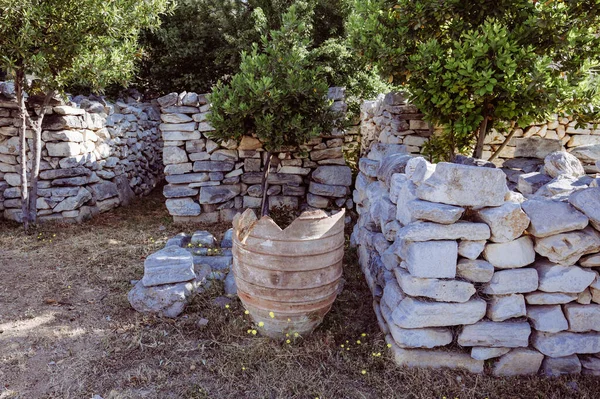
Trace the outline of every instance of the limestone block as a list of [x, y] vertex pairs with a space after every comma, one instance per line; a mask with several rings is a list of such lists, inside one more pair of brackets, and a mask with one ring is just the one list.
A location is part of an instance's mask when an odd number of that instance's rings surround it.
[[392, 177], [390, 187], [390, 199], [392, 202], [397, 204], [396, 215], [396, 219], [403, 225], [407, 225], [417, 220], [413, 215], [408, 206], [410, 202], [416, 199], [416, 186], [402, 174], [394, 174]]
[[389, 154], [382, 158], [379, 167], [377, 171], [377, 179], [385, 183], [388, 188], [391, 182], [392, 175], [398, 173], [404, 173], [407, 162], [412, 158], [411, 156], [406, 154], [400, 153], [392, 153], [394, 154]]
[[538, 261], [534, 266], [538, 273], [539, 277], [539, 290], [546, 292], [580, 293], [593, 283], [597, 275], [595, 272], [576, 266], [564, 266], [545, 261]]
[[560, 176], [565, 176], [578, 178], [586, 174], [580, 161], [573, 155], [564, 151], [557, 151], [547, 155], [544, 160], [544, 168], [546, 173], [553, 178]]
[[397, 267], [394, 271], [396, 278], [400, 287], [405, 294], [415, 297], [426, 297], [431, 298], [439, 302], [467, 302], [475, 292], [475, 287], [471, 283], [455, 280], [443, 280], [427, 278], [421, 278], [415, 277], [403, 269]]
[[196, 161], [193, 165], [193, 172], [228, 172], [234, 169], [235, 163], [232, 161]]
[[395, 309], [406, 296], [404, 294], [400, 288], [397, 282], [391, 279], [385, 286], [383, 290], [383, 294], [381, 300], [381, 301], [386, 303], [391, 309]]
[[585, 267], [596, 267], [600, 266], [600, 254], [594, 254], [582, 257], [579, 261], [579, 265]]
[[196, 123], [194, 122], [191, 122], [187, 123], [181, 123], [177, 124], [165, 123], [161, 123], [159, 127], [162, 132], [174, 132], [172, 131], [181, 132], [193, 132], [196, 128]]
[[148, 256], [144, 262], [144, 276], [141, 281], [145, 287], [182, 282], [193, 280], [196, 276], [194, 272], [193, 263], [193, 257], [187, 250], [174, 246], [170, 246]]
[[188, 158], [187, 154], [185, 150], [179, 147], [171, 146], [167, 146], [169, 147], [164, 147], [163, 152], [163, 163], [166, 165], [171, 164], [188, 163]]
[[410, 223], [398, 231], [397, 239], [412, 241], [452, 240], [458, 239], [475, 241], [486, 240], [490, 237], [490, 232], [489, 227], [483, 223], [459, 222], [454, 224], [446, 225], [429, 222], [420, 222]]
[[379, 167], [380, 162], [379, 161], [366, 158], [360, 158], [359, 163], [359, 168], [360, 172], [361, 172], [368, 177], [375, 178], [377, 177], [377, 171]]
[[522, 235], [525, 230], [529, 225], [530, 221], [528, 217], [523, 211], [519, 203], [507, 202], [498, 207], [480, 209], [476, 214], [478, 218], [489, 226], [491, 231], [491, 235], [490, 240], [497, 243], [508, 242], [516, 239]]
[[543, 375], [554, 377], [570, 374], [580, 374], [582, 367], [582, 365], [577, 355], [572, 355], [568, 356], [555, 358], [551, 357], [546, 357], [543, 362], [541, 371]]
[[542, 238], [561, 233], [576, 230], [580, 230], [586, 227], [588, 223], [588, 218], [569, 204], [562, 202], [547, 200], [528, 200], [521, 204], [522, 208], [530, 219], [531, 223], [528, 230], [531, 234], [538, 238]]
[[162, 137], [164, 141], [180, 141], [197, 140], [201, 139], [201, 134], [197, 131], [162, 131]]
[[328, 185], [318, 183], [311, 181], [309, 185], [309, 192], [313, 194], [327, 197], [331, 197], [342, 198], [346, 196], [348, 192], [348, 187], [344, 186]]
[[492, 296], [488, 303], [487, 317], [491, 320], [498, 322], [517, 317], [521, 317], [526, 315], [526, 308], [524, 296], [520, 294], [513, 294], [509, 295], [497, 296], [499, 295]]
[[481, 283], [485, 283], [490, 282], [494, 273], [494, 267], [489, 262], [482, 260], [474, 259], [476, 260], [464, 259], [460, 259], [457, 265], [457, 276], [465, 279], [472, 282]]
[[53, 210], [55, 213], [74, 210], [80, 207], [88, 201], [92, 199], [92, 194], [86, 189], [81, 186], [76, 195], [72, 197], [68, 197], [55, 206]]
[[472, 206], [476, 207], [499, 206], [503, 204], [505, 195], [508, 191], [505, 174], [499, 169], [486, 168], [446, 163], [437, 163], [436, 169], [432, 175], [418, 187], [416, 191], [418, 198], [429, 201], [461, 206]]
[[530, 195], [535, 193], [543, 186], [551, 181], [551, 177], [545, 174], [537, 172], [530, 172], [518, 176], [517, 187], [519, 192], [525, 195]]
[[190, 173], [182, 175], [175, 175], [165, 176], [166, 182], [173, 184], [181, 184], [200, 183], [208, 181], [209, 177], [208, 173]]
[[492, 372], [494, 376], [501, 377], [524, 375], [537, 374], [544, 358], [542, 354], [537, 351], [523, 348], [516, 348], [501, 357], [495, 364]]
[[485, 259], [498, 269], [509, 269], [518, 268], [529, 265], [535, 261], [535, 253], [532, 240], [529, 236], [524, 236], [513, 241], [500, 243], [488, 243], [485, 247], [483, 254]]
[[447, 326], [474, 324], [485, 316], [486, 309], [486, 301], [479, 299], [473, 299], [463, 303], [455, 303], [427, 302], [409, 297], [406, 297], [394, 311], [392, 316], [394, 321], [399, 327], [404, 328], [442, 327]]
[[567, 330], [569, 326], [560, 305], [553, 305], [531, 306], [531, 305], [527, 307], [527, 316], [530, 320], [537, 331], [551, 332], [554, 333]]
[[474, 241], [466, 240], [460, 240], [458, 247], [458, 254], [463, 257], [473, 260], [477, 259], [482, 252], [485, 246], [486, 242], [485, 240]]
[[392, 350], [396, 364], [400, 366], [413, 367], [430, 368], [437, 369], [441, 368], [464, 369], [473, 373], [483, 373], [484, 361], [472, 359], [468, 354], [443, 350], [404, 349], [403, 349], [392, 343]]
[[396, 253], [406, 264], [406, 267], [412, 276], [424, 278], [454, 278], [456, 274], [457, 256], [457, 245], [456, 241], [434, 241], [420, 242], [402, 241]]
[[312, 174], [312, 179], [318, 183], [330, 185], [341, 186], [352, 186], [352, 174], [351, 169], [347, 166], [320, 166], [314, 170]]
[[464, 208], [449, 205], [434, 203], [416, 199], [407, 203], [408, 210], [411, 214], [413, 219], [422, 220], [443, 224], [452, 224], [458, 221], [464, 212]]
[[567, 266], [574, 264], [580, 259], [582, 255], [593, 253], [600, 251], [600, 233], [589, 226], [583, 230], [562, 233], [542, 238], [536, 240], [535, 251], [541, 255], [547, 257], [551, 262]]
[[198, 195], [199, 189], [191, 188], [187, 185], [178, 185], [168, 184], [163, 187], [163, 195], [167, 198], [175, 198], [192, 197]]
[[526, 138], [516, 138], [515, 141], [516, 147], [515, 158], [535, 158], [544, 159], [549, 154], [556, 151], [561, 151], [563, 148], [562, 144], [560, 140], [551, 140], [538, 137], [528, 137]]
[[497, 347], [507, 348], [524, 347], [528, 346], [531, 328], [528, 322], [503, 322], [481, 321], [471, 325], [464, 326], [458, 337], [458, 344], [462, 346], [474, 346]]
[[180, 113], [169, 114], [163, 113], [161, 115], [161, 120], [166, 123], [173, 124], [181, 124], [189, 122], [193, 121], [192, 120], [192, 118], [188, 115]]
[[69, 157], [76, 156], [82, 153], [82, 149], [80, 144], [73, 142], [64, 142], [54, 143], [48, 142], [50, 143], [46, 143], [46, 147], [49, 156], [56, 157]]
[[569, 196], [569, 203], [588, 217], [592, 225], [596, 230], [600, 230], [600, 187], [593, 187], [586, 189], [577, 191]]
[[584, 305], [572, 303], [564, 305], [564, 313], [569, 323], [569, 331], [576, 332], [584, 332], [593, 331], [600, 332], [600, 305]]
[[484, 287], [483, 293], [488, 294], [500, 295], [502, 294], [525, 293], [531, 292], [537, 290], [538, 286], [538, 274], [536, 269], [530, 268], [520, 268], [522, 269], [503, 270], [495, 272], [489, 284]]
[[191, 198], [178, 198], [174, 199], [166, 199], [166, 206], [171, 216], [196, 216], [200, 215], [201, 211], [200, 205], [192, 200]]
[[532, 305], [551, 305], [568, 303], [573, 301], [577, 299], [577, 294], [563, 293], [549, 293], [538, 291], [531, 293], [526, 295], [526, 300], [527, 304]]
[[[187, 163], [170, 164], [165, 166], [164, 171], [165, 175], [177, 175], [186, 174], [192, 171], [192, 163], [189, 162]], [[170, 148], [176, 148], [174, 147], [167, 147]]]
[[238, 183], [237, 185], [225, 185], [213, 186], [201, 187], [200, 192], [199, 200], [200, 204], [214, 204], [226, 202], [235, 197], [241, 193], [241, 187]]
[[410, 180], [416, 185], [419, 185], [430, 177], [435, 172], [436, 165], [430, 163], [422, 157], [412, 157], [407, 163], [405, 169], [406, 177]]
[[486, 360], [498, 357], [503, 355], [509, 352], [512, 348], [499, 348], [477, 347], [473, 347], [471, 350], [471, 357], [477, 360]]
[[569, 356], [573, 354], [592, 354], [600, 352], [600, 333], [581, 333], [565, 332], [551, 333], [534, 331], [532, 335], [532, 344], [535, 348], [546, 356], [555, 357], [560, 357]]
[[450, 329], [442, 328], [403, 329], [393, 323], [387, 325], [396, 344], [401, 348], [431, 348], [448, 345], [452, 342], [453, 336]]
[[213, 248], [217, 246], [217, 242], [214, 236], [210, 232], [206, 231], [197, 231], [193, 233], [193, 234], [190, 240], [192, 246], [199, 246], [205, 248]]
[[191, 282], [186, 282], [145, 287], [140, 280], [128, 294], [128, 299], [132, 307], [138, 312], [151, 313], [156, 313], [161, 316], [172, 318], [176, 317], [183, 312], [184, 308], [189, 302], [195, 290], [195, 285]]
[[110, 181], [102, 181], [102, 182], [88, 186], [88, 188], [91, 192], [93, 196], [97, 201], [101, 201], [113, 197], [117, 197], [119, 193], [118, 188], [116, 184]]

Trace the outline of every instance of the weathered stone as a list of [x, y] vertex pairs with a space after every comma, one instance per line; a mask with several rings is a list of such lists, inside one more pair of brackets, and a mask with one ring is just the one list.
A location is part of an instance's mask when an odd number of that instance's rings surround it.
[[174, 246], [169, 246], [147, 257], [144, 263], [144, 278], [140, 281], [147, 287], [165, 284], [183, 282], [193, 280], [196, 276], [194, 272], [192, 255], [184, 249]]
[[510, 347], [510, 348], [519, 347], [527, 347], [531, 330], [529, 323], [525, 322], [503, 322], [481, 321], [474, 324], [465, 326], [458, 337], [458, 344], [462, 346]]
[[407, 163], [405, 169], [406, 177], [410, 180], [416, 185], [419, 185], [426, 180], [433, 174], [435, 170], [435, 166], [427, 161], [422, 157], [412, 157]]
[[224, 289], [225, 295], [229, 297], [233, 297], [237, 296], [237, 285], [235, 280], [234, 273], [230, 271], [224, 281]]
[[162, 113], [161, 116], [161, 120], [166, 123], [175, 124], [180, 124], [190, 122], [193, 120], [190, 116], [185, 114], [179, 113], [170, 114]]
[[137, 311], [147, 313], [155, 313], [163, 317], [175, 318], [182, 313], [195, 291], [195, 284], [191, 282], [186, 282], [147, 287], [146, 288], [140, 280], [128, 294], [128, 299], [132, 307]]
[[[270, 173], [268, 179], [268, 183], [274, 185], [284, 185], [297, 186], [301, 185], [303, 181], [302, 177], [297, 175], [288, 174]], [[242, 174], [242, 182], [249, 185], [258, 184], [262, 183], [263, 172], [250, 172]], [[344, 189], [348, 189], [345, 186]]]
[[600, 251], [600, 233], [589, 226], [583, 230], [564, 233], [542, 238], [536, 240], [535, 251], [541, 255], [547, 257], [551, 262], [567, 266], [576, 263], [583, 255]]
[[417, 222], [407, 225], [398, 231], [397, 239], [412, 241], [452, 240], [458, 239], [475, 241], [482, 240], [487, 240], [490, 236], [490, 231], [488, 225], [481, 223], [459, 222], [449, 225], [438, 224], [430, 222]]
[[291, 196], [287, 196], [273, 195], [268, 198], [269, 208], [270, 210], [275, 209], [281, 208], [283, 209], [287, 208], [296, 209], [299, 207], [299, 202], [298, 197]]
[[590, 286], [587, 289], [577, 295], [577, 300], [576, 298], [577, 303], [586, 305], [590, 305], [593, 298], [593, 297]]
[[483, 373], [484, 362], [472, 358], [467, 354], [442, 350], [407, 349], [403, 349], [392, 343], [392, 350], [396, 364], [405, 367], [412, 367], [431, 368], [436, 369], [440, 368], [463, 369], [473, 373]]
[[[100, 201], [96, 201], [96, 207], [100, 213], [108, 212], [109, 211], [121, 205], [120, 201], [118, 197], [113, 197], [108, 199]], [[84, 208], [86, 207], [81, 207]]]
[[44, 170], [40, 172], [40, 178], [46, 180], [51, 180], [59, 178], [63, 178], [79, 176], [91, 176], [91, 171], [84, 167], [73, 167], [75, 168], [61, 169], [56, 169]]
[[460, 165], [442, 162], [437, 164], [435, 172], [417, 188], [416, 193], [419, 198], [427, 201], [443, 203], [451, 205], [484, 207], [489, 206], [498, 206], [503, 204], [505, 195], [508, 191], [505, 174], [499, 169], [484, 168]]
[[577, 355], [572, 355], [568, 356], [555, 358], [551, 357], [546, 357], [543, 362], [542, 367], [542, 374], [549, 376], [558, 376], [570, 374], [578, 374], [581, 372], [582, 366], [580, 361]]
[[561, 202], [546, 200], [530, 200], [522, 203], [522, 208], [530, 219], [531, 223], [528, 229], [529, 232], [536, 237], [541, 238], [565, 232], [582, 229], [586, 227], [588, 223], [588, 218], [569, 204]]
[[336, 147], [332, 148], [328, 148], [320, 150], [313, 150], [310, 154], [310, 158], [314, 161], [319, 161], [328, 159], [343, 158], [343, 154], [342, 147]]
[[486, 242], [485, 240], [474, 241], [466, 240], [460, 240], [458, 247], [458, 254], [466, 258], [473, 260], [477, 259], [484, 249]]
[[[208, 265], [212, 271], [222, 271], [226, 272], [230, 270], [232, 265], [233, 260], [232, 256], [225, 256], [201, 255], [199, 256], [194, 256], [193, 262], [195, 267], [197, 268], [201, 266]], [[201, 248], [201, 249], [208, 250], [205, 248]]]
[[572, 135], [570, 139], [567, 143], [567, 147], [574, 147], [594, 145], [600, 144], [600, 136], [596, 135]]
[[458, 261], [457, 268], [457, 276], [465, 279], [472, 282], [483, 283], [490, 282], [494, 273], [494, 267], [488, 262], [483, 260], [473, 259], [475, 260], [467, 259], [462, 259]]
[[383, 294], [381, 300], [387, 304], [391, 309], [395, 309], [405, 297], [404, 293], [401, 290], [397, 282], [392, 280], [386, 284], [383, 290]]
[[190, 122], [188, 123], [182, 123], [178, 124], [164, 123], [160, 124], [160, 130], [163, 132], [174, 132], [172, 131], [181, 132], [192, 132], [196, 129], [196, 125], [198, 125], [194, 122]]
[[359, 163], [359, 170], [368, 177], [375, 178], [377, 177], [377, 171], [379, 167], [380, 163], [379, 161], [365, 158], [360, 158]]
[[550, 182], [552, 179], [550, 176], [537, 172], [528, 173], [519, 175], [517, 183], [517, 188], [522, 194], [529, 195], [536, 193], [540, 188]]
[[569, 203], [582, 212], [588, 217], [592, 225], [596, 230], [600, 230], [600, 187], [593, 187], [586, 189], [577, 191], [569, 196]]
[[222, 203], [227, 201], [241, 194], [241, 185], [220, 185], [218, 186], [212, 186], [202, 187], [200, 190], [200, 195], [199, 200], [200, 204], [213, 204]]
[[329, 200], [328, 198], [308, 193], [306, 198], [308, 205], [312, 206], [312, 207], [324, 209], [328, 207], [329, 205]]
[[516, 138], [515, 141], [516, 147], [515, 158], [535, 158], [544, 159], [549, 154], [556, 151], [561, 151], [563, 148], [562, 144], [560, 140], [552, 140], [539, 137], [530, 137], [528, 138]]
[[168, 184], [163, 187], [163, 195], [167, 198], [175, 198], [192, 197], [198, 194], [199, 190], [194, 188], [190, 188], [189, 186], [185, 185], [176, 185]]
[[166, 199], [166, 206], [170, 214], [174, 216], [196, 216], [200, 215], [201, 211], [200, 205], [192, 200], [191, 198], [179, 198], [175, 199]]
[[512, 318], [524, 316], [526, 315], [526, 307], [523, 295], [519, 294], [510, 294], [512, 295], [494, 296], [488, 301], [489, 304], [487, 312], [487, 317], [493, 321], [500, 322]]
[[576, 332], [582, 332], [595, 331], [600, 332], [600, 305], [584, 305], [572, 303], [564, 305], [564, 313], [569, 323], [569, 331]]
[[414, 219], [429, 221], [442, 224], [452, 224], [459, 220], [464, 211], [464, 208], [443, 204], [434, 203], [415, 199], [407, 203], [408, 210]]
[[234, 169], [235, 164], [231, 161], [196, 161], [193, 165], [193, 172], [228, 172]]
[[470, 299], [475, 292], [475, 287], [471, 283], [455, 280], [444, 280], [414, 277], [406, 271], [400, 268], [396, 268], [394, 272], [399, 285], [403, 292], [414, 297], [426, 297], [431, 298], [439, 302], [457, 302], [461, 303], [466, 302]]
[[442, 328], [407, 329], [401, 328], [393, 323], [389, 323], [388, 326], [390, 332], [396, 344], [402, 348], [432, 348], [447, 345], [452, 342], [453, 336], [451, 330]]
[[554, 358], [568, 356], [575, 354], [592, 354], [600, 352], [600, 333], [581, 333], [565, 332], [551, 333], [535, 331], [532, 335], [532, 345], [543, 354]]
[[215, 238], [210, 232], [206, 231], [197, 231], [192, 234], [190, 241], [193, 246], [197, 246], [207, 248], [213, 248], [217, 246], [217, 243]]
[[404, 328], [443, 327], [443, 326], [466, 325], [475, 323], [485, 316], [486, 308], [486, 301], [479, 299], [473, 299], [463, 303], [424, 302], [407, 296], [394, 311], [392, 316], [394, 321], [399, 327]]
[[494, 242], [501, 243], [514, 240], [522, 235], [525, 230], [529, 225], [530, 221], [528, 217], [522, 210], [520, 204], [516, 203], [507, 202], [498, 207], [481, 209], [477, 213], [477, 217], [489, 226], [491, 231], [491, 235], [490, 240]]
[[477, 347], [473, 347], [471, 351], [471, 357], [477, 360], [486, 360], [498, 357], [503, 355], [509, 352], [512, 348], [499, 348]]
[[201, 134], [197, 131], [162, 131], [162, 137], [164, 141], [180, 141], [197, 140], [201, 139]]
[[171, 164], [187, 163], [188, 159], [186, 151], [180, 147], [176, 147], [168, 146], [169, 147], [164, 147], [163, 152], [163, 161], [164, 165]]
[[352, 186], [352, 176], [351, 169], [346, 166], [320, 166], [312, 172], [312, 179], [318, 183], [330, 185], [343, 186]]
[[92, 199], [92, 194], [85, 188], [81, 187], [75, 196], [67, 198], [54, 207], [53, 211], [56, 213], [65, 211], [69, 211], [74, 210], [80, 207], [88, 201]]
[[526, 295], [526, 300], [527, 304], [532, 305], [551, 305], [568, 303], [573, 301], [577, 299], [577, 294], [561, 293], [547, 293], [539, 291]]
[[403, 241], [400, 245], [396, 253], [405, 263], [408, 270], [413, 277], [430, 278], [454, 278], [456, 274], [457, 256], [457, 245], [456, 241], [435, 241], [419, 242]]
[[494, 376], [500, 377], [504, 377], [522, 375], [537, 374], [544, 358], [542, 354], [534, 350], [520, 348], [512, 350], [500, 358], [495, 364], [492, 372]]
[[406, 154], [400, 153], [393, 153], [385, 156], [381, 161], [379, 167], [377, 171], [377, 176], [378, 180], [384, 182], [389, 187], [391, 180], [393, 174], [398, 173], [404, 173], [407, 162], [412, 158], [411, 156]]
[[404, 154], [408, 154], [407, 147], [403, 145], [395, 144], [390, 144], [380, 143], [374, 142], [371, 146], [370, 150], [368, 154], [368, 159], [376, 161], [380, 161], [386, 156], [390, 154], [400, 153]]
[[517, 268], [529, 265], [535, 261], [535, 253], [532, 240], [529, 236], [524, 236], [514, 241], [499, 243], [488, 243], [483, 252], [484, 258], [496, 268], [501, 269], [508, 269]]
[[[178, 99], [178, 93], [170, 93], [166, 95], [158, 98], [157, 101], [160, 106], [164, 108], [164, 107], [168, 107], [176, 104]], [[167, 112], [164, 109], [163, 112]]]
[[550, 176], [554, 178], [558, 177], [560, 175], [564, 175], [577, 178], [586, 174], [581, 163], [576, 157], [564, 151], [557, 151], [547, 155], [544, 160], [545, 172]]
[[345, 186], [328, 185], [317, 183], [311, 180], [309, 187], [309, 192], [313, 194], [327, 197], [331, 197], [342, 198], [346, 196], [349, 189]]
[[588, 267], [596, 267], [600, 266], [600, 254], [593, 254], [586, 256], [582, 257], [579, 261], [579, 265], [581, 266]]
[[88, 186], [88, 189], [90, 189], [94, 198], [98, 201], [101, 201], [110, 198], [118, 196], [118, 188], [116, 184], [110, 181], [103, 181], [103, 182], [95, 184]]
[[79, 143], [69, 142], [51, 143], [46, 143], [46, 147], [49, 156], [56, 157], [69, 157], [78, 155], [82, 153], [82, 149]]
[[579, 358], [584, 369], [586, 369], [596, 371], [600, 371], [600, 356], [596, 355], [598, 357], [591, 356], [587, 356], [583, 355], [585, 356], [580, 356]]
[[539, 277], [539, 290], [546, 292], [577, 293], [581, 292], [593, 283], [596, 277], [596, 273], [587, 269], [576, 266], [567, 266], [557, 265], [547, 261], [538, 261], [534, 266], [538, 273]]
[[538, 286], [538, 275], [536, 270], [531, 268], [520, 268], [522, 269], [503, 270], [495, 272], [489, 284], [484, 287], [483, 293], [497, 295], [519, 293], [528, 293], [536, 290]]
[[553, 333], [563, 331], [568, 329], [568, 324], [560, 305], [545, 305], [541, 306], [527, 306], [527, 316], [530, 320], [537, 331], [551, 332]]
[[164, 169], [165, 176], [166, 175], [177, 175], [186, 174], [192, 171], [192, 163], [182, 163], [178, 164], [174, 164], [166, 165]]
[[165, 176], [166, 182], [173, 184], [182, 184], [199, 183], [208, 181], [209, 177], [208, 173], [191, 173], [183, 175], [175, 175]]

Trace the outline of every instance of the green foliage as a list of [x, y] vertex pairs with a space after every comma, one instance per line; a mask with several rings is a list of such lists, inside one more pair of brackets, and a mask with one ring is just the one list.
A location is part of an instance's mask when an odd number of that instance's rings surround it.
[[0, 0], [0, 69], [6, 69], [13, 78], [17, 70], [35, 77], [38, 86], [43, 92], [61, 91], [70, 84], [83, 84], [98, 91], [114, 81], [124, 85], [131, 77], [135, 59], [140, 56], [137, 38], [141, 29], [155, 27], [159, 22], [158, 14], [168, 9], [171, 0], [116, 0], [112, 1], [98, 0]]
[[219, 82], [214, 88], [211, 96], [212, 110], [209, 119], [216, 130], [213, 135], [220, 140], [232, 139], [240, 140], [243, 135], [254, 134], [262, 141], [267, 151], [277, 151], [285, 146], [297, 146], [303, 144], [312, 137], [330, 129], [333, 116], [329, 109], [330, 102], [326, 100], [328, 85], [321, 68], [312, 64], [309, 51], [311, 26], [310, 27], [311, 8], [305, 3], [299, 2], [292, 5], [282, 17], [281, 27], [263, 36], [261, 40], [262, 51], [256, 43], [249, 53], [243, 52], [239, 71], [227, 83]]
[[600, 58], [600, 1], [561, 1], [499, 0], [495, 1], [437, 0], [355, 0], [355, 12], [349, 20], [348, 27], [353, 44], [365, 58], [377, 65], [389, 80], [407, 90], [413, 103], [424, 113], [427, 120], [444, 127], [444, 133], [433, 137], [426, 148], [434, 158], [447, 159], [456, 151], [463, 153], [471, 150], [484, 120], [488, 120], [487, 129], [512, 120], [523, 127], [535, 120], [543, 120], [553, 113], [569, 113], [580, 116], [582, 121], [597, 117], [597, 109], [592, 105], [600, 103], [597, 88], [591, 81], [596, 79]]

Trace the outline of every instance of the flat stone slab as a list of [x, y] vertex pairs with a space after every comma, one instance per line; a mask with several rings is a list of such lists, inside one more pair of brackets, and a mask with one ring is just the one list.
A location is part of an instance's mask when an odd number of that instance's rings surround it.
[[537, 239], [535, 246], [535, 251], [541, 255], [547, 257], [551, 262], [567, 266], [575, 264], [583, 255], [600, 251], [600, 233], [589, 226], [583, 230], [568, 232]]
[[169, 246], [147, 257], [144, 263], [144, 276], [141, 281], [146, 287], [164, 284], [183, 282], [195, 279], [196, 277], [193, 266], [193, 257], [188, 251], [182, 248], [174, 246]]
[[519, 293], [526, 293], [536, 291], [538, 287], [538, 274], [535, 268], [522, 268], [521, 269], [501, 270], [495, 272], [490, 282], [483, 288], [483, 293], [497, 295]]
[[452, 342], [453, 336], [451, 329], [439, 328], [405, 329], [399, 327], [393, 323], [389, 323], [388, 327], [395, 342], [400, 348], [431, 348], [448, 345]]
[[535, 348], [546, 356], [555, 357], [560, 357], [569, 356], [575, 354], [594, 354], [600, 352], [600, 333], [583, 333], [563, 332], [553, 333], [539, 332], [535, 331], [532, 335], [532, 344]]
[[539, 276], [539, 290], [546, 292], [579, 293], [583, 291], [594, 282], [596, 276], [595, 272], [576, 266], [564, 266], [545, 261], [540, 261], [534, 264]]
[[391, 309], [395, 309], [405, 297], [405, 295], [400, 288], [397, 282], [393, 280], [389, 280], [391, 281], [387, 282], [383, 290], [383, 294], [381, 298], [381, 301], [386, 303]]
[[486, 360], [498, 357], [503, 355], [509, 352], [512, 348], [499, 348], [477, 347], [473, 347], [471, 351], [471, 357], [477, 360]]
[[456, 241], [434, 241], [420, 242], [402, 241], [396, 254], [403, 260], [410, 274], [416, 277], [427, 278], [454, 278], [456, 274], [457, 256], [457, 248], [458, 246]]
[[564, 305], [564, 313], [568, 321], [569, 331], [576, 332], [586, 332], [593, 331], [600, 332], [600, 305], [594, 305], [590, 304], [584, 305], [572, 303]]
[[582, 257], [579, 261], [579, 265], [585, 267], [596, 267], [600, 266], [600, 254], [593, 254], [591, 255]]
[[522, 375], [528, 375], [537, 374], [544, 358], [542, 354], [537, 351], [523, 348], [518, 348], [512, 350], [500, 358], [494, 365], [492, 373], [495, 376], [500, 377], [504, 377]]
[[396, 364], [401, 366], [439, 369], [440, 368], [463, 369], [473, 373], [483, 373], [484, 362], [479, 360], [474, 359], [469, 355], [464, 353], [441, 350], [409, 349], [403, 349], [392, 343], [392, 350]]
[[567, 330], [569, 325], [564, 315], [560, 305], [542, 305], [538, 306], [527, 306], [527, 316], [536, 330], [539, 331], [554, 333]]
[[215, 238], [210, 232], [206, 231], [197, 231], [193, 233], [190, 241], [193, 246], [198, 246], [210, 248], [213, 248], [217, 246], [217, 243]]
[[329, 185], [346, 186], [352, 186], [352, 173], [350, 168], [346, 166], [323, 165], [318, 167], [313, 171], [312, 175], [312, 179], [318, 183]]
[[397, 239], [409, 241], [455, 240], [466, 240], [475, 241], [486, 240], [490, 238], [490, 229], [485, 223], [458, 222], [450, 225], [439, 224], [430, 222], [416, 222], [405, 226], [398, 231], [397, 235]]
[[474, 324], [465, 326], [458, 337], [458, 344], [462, 346], [474, 346], [497, 347], [507, 348], [522, 347], [527, 347], [531, 330], [529, 323], [525, 322], [503, 322], [481, 321]]
[[588, 223], [588, 218], [568, 203], [548, 200], [529, 200], [522, 203], [521, 206], [531, 221], [528, 232], [538, 238], [548, 237], [557, 234], [576, 230], [580, 230], [586, 227]]
[[146, 313], [155, 313], [164, 317], [174, 318], [181, 314], [196, 290], [194, 282], [184, 282], [172, 284], [166, 284], [155, 286], [145, 286], [140, 280], [128, 294], [128, 299], [131, 305], [136, 311]]
[[405, 328], [441, 327], [448, 326], [473, 324], [483, 318], [486, 312], [486, 301], [479, 299], [473, 299], [464, 303], [425, 302], [411, 297], [406, 297], [394, 311], [392, 316], [394, 321], [399, 327]]
[[201, 211], [200, 205], [192, 200], [191, 198], [177, 198], [173, 199], [166, 199], [166, 206], [170, 214], [174, 216], [196, 216], [200, 215]]
[[479, 210], [476, 214], [478, 218], [489, 226], [491, 231], [491, 235], [490, 240], [499, 243], [512, 241], [521, 236], [530, 223], [529, 217], [523, 211], [519, 203], [507, 202], [498, 207], [487, 208]]
[[428, 221], [443, 224], [452, 224], [458, 221], [464, 212], [464, 208], [443, 204], [434, 203], [416, 199], [408, 203], [408, 209], [414, 219]]
[[600, 230], [600, 187], [593, 187], [574, 192], [574, 193], [569, 196], [569, 203], [588, 217], [592, 225], [596, 230]]
[[428, 297], [440, 302], [456, 302], [463, 303], [468, 301], [476, 291], [474, 285], [467, 282], [455, 280], [445, 280], [426, 278], [421, 278], [415, 277], [403, 269], [397, 267], [394, 271], [396, 278], [400, 287], [405, 294], [415, 297]]
[[557, 377], [562, 375], [575, 374], [579, 374], [582, 369], [582, 365], [577, 355], [571, 355], [569, 356], [561, 357], [557, 358], [547, 357], [544, 360], [542, 364], [542, 374], [552, 377]]
[[485, 240], [474, 241], [466, 240], [460, 240], [458, 248], [458, 253], [459, 255], [468, 259], [473, 260], [477, 259], [482, 252], [485, 246], [486, 242]]
[[493, 321], [500, 322], [512, 318], [521, 317], [526, 315], [526, 306], [524, 296], [520, 294], [509, 294], [511, 295], [492, 296], [488, 303], [487, 317]]
[[486, 283], [490, 281], [494, 273], [494, 268], [492, 264], [484, 260], [477, 259], [473, 260], [469, 259], [460, 259], [457, 265], [457, 276], [472, 282], [481, 283]]
[[510, 269], [523, 267], [529, 265], [535, 261], [536, 254], [534, 250], [533, 242], [529, 236], [524, 236], [513, 241], [498, 243], [487, 243], [483, 252], [484, 258], [493, 265], [496, 269]]
[[418, 198], [432, 202], [444, 203], [451, 205], [480, 207], [499, 206], [504, 203], [504, 198], [508, 190], [505, 173], [498, 169], [486, 168], [462, 165], [442, 162], [437, 164], [435, 170], [430, 178], [420, 184], [416, 191]]
[[568, 303], [573, 301], [577, 299], [577, 294], [569, 293], [548, 293], [540, 291], [537, 291], [526, 295], [526, 301], [528, 305], [551, 305]]

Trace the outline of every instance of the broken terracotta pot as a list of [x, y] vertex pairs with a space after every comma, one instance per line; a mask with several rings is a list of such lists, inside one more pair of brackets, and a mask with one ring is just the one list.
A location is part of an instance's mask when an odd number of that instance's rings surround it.
[[344, 254], [344, 210], [330, 216], [321, 210], [304, 212], [287, 227], [283, 231], [268, 215], [258, 219], [252, 210], [247, 210], [234, 218], [233, 251], [233, 270], [240, 299], [263, 334], [275, 338], [281, 338], [288, 334], [306, 335], [320, 324], [336, 298], [342, 272], [342, 262]]

